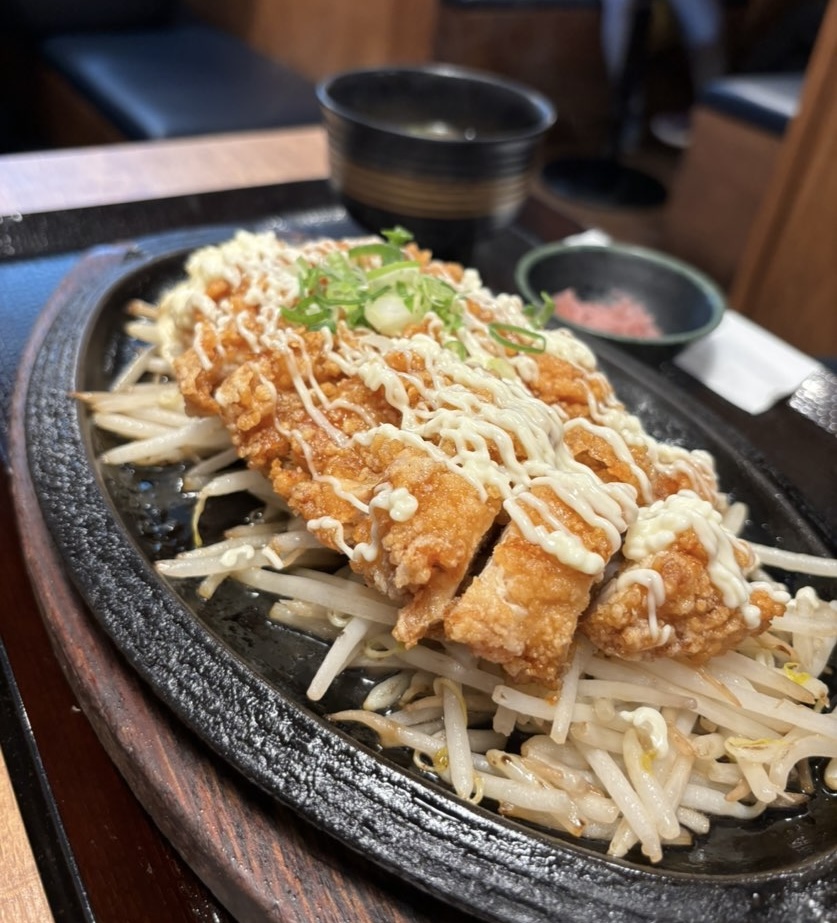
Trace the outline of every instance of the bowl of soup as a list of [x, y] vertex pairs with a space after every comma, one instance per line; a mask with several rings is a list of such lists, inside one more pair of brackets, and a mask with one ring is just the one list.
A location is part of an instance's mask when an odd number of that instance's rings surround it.
[[352, 216], [371, 232], [398, 225], [411, 232], [418, 242], [442, 258], [465, 258], [476, 241], [492, 236], [515, 221], [539, 170], [542, 140], [556, 120], [555, 109], [546, 97], [521, 83], [481, 71], [447, 65], [434, 65], [353, 70], [332, 75], [318, 83], [317, 94], [327, 134], [331, 184]]

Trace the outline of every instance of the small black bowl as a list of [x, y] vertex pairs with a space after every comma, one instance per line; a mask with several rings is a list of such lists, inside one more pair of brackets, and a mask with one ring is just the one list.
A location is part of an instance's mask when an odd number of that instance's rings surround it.
[[658, 251], [643, 247], [614, 243], [590, 243], [554, 242], [531, 250], [519, 260], [515, 273], [516, 284], [524, 299], [540, 305], [544, 293], [553, 296], [572, 288], [579, 300], [587, 302], [606, 302], [623, 294], [642, 305], [654, 320], [661, 333], [653, 337], [628, 336], [576, 323], [555, 315], [550, 318], [548, 326], [564, 326], [592, 340], [606, 340], [647, 361], [657, 362], [671, 357], [686, 345], [706, 335], [720, 323], [726, 307], [726, 297], [714, 282], [691, 265]]
[[317, 86], [317, 94], [328, 136], [331, 182], [352, 215], [373, 233], [398, 224], [411, 231], [418, 243], [444, 258], [459, 258], [468, 255], [474, 243], [509, 225], [517, 216], [539, 167], [537, 159], [541, 139], [555, 121], [555, 110], [545, 97], [519, 83], [481, 72], [443, 64], [417, 67], [353, 70], [328, 77]]

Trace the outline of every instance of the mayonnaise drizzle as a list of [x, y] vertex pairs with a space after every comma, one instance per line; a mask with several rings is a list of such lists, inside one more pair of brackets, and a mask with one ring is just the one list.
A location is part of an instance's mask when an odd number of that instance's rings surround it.
[[[528, 327], [519, 296], [491, 294], [473, 269], [459, 276], [439, 262], [426, 268], [452, 286], [474, 309], [462, 310], [461, 323], [453, 334], [466, 351], [465, 361], [442, 343], [452, 336], [433, 314], [427, 317], [426, 333], [400, 338], [385, 337], [367, 329], [319, 331], [318, 357], [382, 395], [401, 418], [398, 424], [376, 422], [370, 411], [339, 396], [330, 402], [317, 379], [307, 337], [283, 321], [282, 309], [299, 297], [299, 264], [316, 265], [330, 254], [376, 238], [353, 241], [320, 240], [297, 245], [277, 239], [273, 233], [239, 232], [231, 241], [194, 252], [187, 262], [187, 279], [170, 291], [161, 304], [161, 324], [169, 351], [183, 350], [191, 341], [202, 367], [210, 370], [213, 358], [199, 348], [201, 325], [213, 325], [221, 356], [227, 330], [256, 354], [269, 353], [280, 357], [309, 419], [337, 447], [368, 446], [381, 437], [421, 451], [469, 483], [483, 500], [493, 495], [527, 539], [570, 566], [595, 576], [606, 564], [605, 556], [589, 549], [560, 516], [564, 506], [603, 535], [612, 554], [627, 528], [635, 544], [653, 542], [657, 528], [646, 518], [630, 532], [637, 515], [637, 491], [628, 484], [605, 483], [573, 459], [564, 443], [564, 426], [584, 426], [605, 436], [619, 460], [629, 465], [644, 504], [652, 498], [648, 477], [631, 457], [630, 446], [643, 445], [659, 465], [683, 472], [701, 494], [711, 496], [715, 472], [700, 454], [658, 446], [611, 393], [590, 349], [566, 330], [543, 330], [544, 351], [577, 367], [585, 385], [592, 421], [567, 421], [565, 412], [533, 397], [526, 383], [538, 379], [537, 359], [523, 353], [509, 354], [490, 337], [489, 321]], [[329, 482], [338, 496], [368, 513], [371, 506], [386, 511], [393, 521], [404, 522], [416, 513], [418, 501], [411, 493], [387, 486], [379, 490], [368, 505], [329, 477], [315, 471], [313, 451], [300, 432], [290, 432], [276, 411], [273, 419], [278, 430], [300, 444], [313, 478]], [[697, 524], [696, 531], [711, 549], [712, 575], [727, 598], [747, 610], [747, 599], [734, 576], [732, 545], [718, 540], [713, 527]], [[324, 516], [308, 525], [310, 529], [331, 531], [344, 554], [374, 557], [375, 535], [364, 548], [351, 550], [338, 523]], [[355, 413], [359, 425], [351, 438], [340, 428], [338, 414]], [[227, 283], [226, 293], [213, 300], [205, 292], [220, 279]], [[697, 517], [676, 507], [683, 522]], [[277, 405], [276, 390], [268, 390]], [[651, 630], [661, 638], [666, 630]]]
[[724, 528], [721, 513], [708, 502], [690, 491], [682, 491], [639, 510], [636, 520], [626, 532], [623, 548], [625, 558], [632, 561], [640, 561], [673, 545], [679, 535], [691, 528], [708, 557], [707, 571], [727, 608], [739, 610], [747, 627], [756, 628], [760, 624], [761, 614], [759, 607], [750, 603], [752, 588], [744, 576], [736, 558], [736, 551], [746, 547], [734, 535]]
[[623, 710], [618, 713], [621, 719], [646, 732], [654, 758], [665, 758], [668, 754], [669, 750], [668, 727], [662, 714], [657, 710], [648, 706], [641, 706], [633, 710]]
[[636, 462], [628, 446], [624, 434], [611, 427], [602, 426], [582, 417], [578, 417], [566, 422], [566, 429], [581, 428], [596, 436], [603, 439], [608, 443], [617, 459], [629, 467], [632, 475], [639, 485], [641, 499], [645, 505], [653, 501], [653, 490], [647, 474]]
[[670, 623], [662, 626], [658, 623], [657, 612], [658, 608], [664, 604], [666, 597], [664, 581], [661, 574], [652, 568], [632, 567], [626, 569], [620, 574], [615, 582], [615, 590], [621, 590], [635, 584], [642, 586], [646, 589], [646, 602], [649, 630], [652, 640], [656, 646], [663, 646], [670, 640], [674, 630]]
[[404, 487], [393, 488], [390, 484], [383, 484], [377, 491], [369, 505], [370, 509], [384, 509], [395, 522], [406, 522], [414, 516], [418, 508], [418, 499]]

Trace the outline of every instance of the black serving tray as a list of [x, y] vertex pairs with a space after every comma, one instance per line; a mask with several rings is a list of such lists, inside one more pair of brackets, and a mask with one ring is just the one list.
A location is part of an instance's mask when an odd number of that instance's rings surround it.
[[[184, 255], [193, 247], [228, 236], [234, 226], [273, 227], [281, 234], [342, 236], [357, 231], [340, 207], [328, 202], [233, 223], [211, 223], [143, 237], [121, 247], [121, 258], [98, 278], [63, 293], [63, 309], [46, 335], [28, 379], [23, 420], [29, 469], [43, 514], [68, 569], [93, 614], [137, 672], [180, 719], [248, 780], [381, 866], [480, 918], [507, 923], [543, 923], [554, 919], [642, 921], [649, 918], [649, 900], [659, 907], [658, 919], [685, 921], [707, 916], [734, 921], [820, 920], [837, 897], [837, 800], [822, 791], [804, 815], [771, 818], [745, 827], [718, 821], [711, 835], [689, 851], [671, 850], [660, 867], [609, 859], [593, 846], [543, 833], [462, 803], [411, 769], [329, 723], [323, 716], [334, 701], [315, 708], [304, 699], [304, 689], [322, 649], [317, 641], [266, 622], [258, 600], [231, 587], [209, 605], [158, 578], [150, 565], [155, 556], [171, 553], [185, 537], [166, 528], [167, 545], [160, 547], [159, 517], [175, 498], [163, 473], [154, 483], [155, 497], [138, 500], [139, 478], [100, 469], [95, 460], [98, 437], [69, 392], [105, 386], [130, 345], [121, 334], [123, 305], [129, 296], [152, 298], [179, 275]], [[659, 438], [708, 449], [715, 455], [723, 485], [751, 506], [749, 537], [819, 554], [833, 552], [832, 538], [786, 480], [731, 427], [667, 378], [616, 351], [603, 351], [599, 358], [624, 400]], [[473, 259], [495, 288], [506, 288], [504, 278], [533, 237], [514, 228]], [[343, 702], [362, 693], [363, 677], [348, 677], [336, 692]]]
[[[148, 562], [158, 553], [154, 524], [129, 514], [133, 486], [98, 470], [92, 462], [95, 438], [65, 392], [79, 384], [106, 383], [121, 349], [120, 314], [123, 296], [152, 293], [176, 274], [184, 251], [245, 226], [299, 235], [361, 233], [323, 182], [308, 182], [3, 219], [0, 231], [0, 450], [5, 458], [8, 406], [16, 368], [31, 326], [44, 303], [91, 247], [119, 245], [123, 261], [94, 284], [62, 293], [73, 307], [57, 319], [40, 353], [25, 397], [27, 448], [42, 507], [67, 565], [97, 619], [138, 672], [182, 720], [251, 781], [385, 867], [486, 920], [540, 921], [550, 919], [693, 920], [701, 913], [747, 921], [821, 920], [837, 896], [834, 847], [835, 807], [826, 795], [795, 830], [783, 821], [742, 832], [722, 825], [707, 853], [680, 854], [662, 869], [606, 860], [597, 850], [544, 836], [465, 805], [328, 724], [298, 696], [305, 668], [317, 654], [296, 637], [282, 648], [253, 607], [243, 612], [235, 597], [218, 611], [200, 610], [194, 599], [177, 597], [154, 577]], [[784, 402], [759, 419], [739, 412], [669, 364], [651, 370], [618, 351], [604, 349], [600, 358], [627, 402], [656, 434], [715, 452], [723, 482], [753, 506], [751, 536], [822, 553], [835, 545], [834, 437]], [[570, 220], [530, 204], [516, 225], [476, 249], [472, 262], [495, 291], [512, 290], [514, 263], [529, 247], [579, 230]], [[316, 805], [310, 784], [287, 765], [299, 748], [318, 754], [316, 773], [336, 774], [334, 797]], [[828, 417], [837, 391], [832, 377], [817, 382], [814, 417]], [[229, 712], [250, 717], [268, 750], [259, 749], [240, 723], [221, 720]], [[149, 606], [138, 613], [123, 604], [127, 594], [148, 591]], [[113, 541], [116, 557], [103, 561], [101, 536]], [[721, 867], [720, 855], [744, 854], [744, 862]], [[163, 644], [149, 649], [148, 618]], [[295, 677], [288, 666], [295, 659], [304, 665]], [[346, 818], [342, 798], [354, 808]]]

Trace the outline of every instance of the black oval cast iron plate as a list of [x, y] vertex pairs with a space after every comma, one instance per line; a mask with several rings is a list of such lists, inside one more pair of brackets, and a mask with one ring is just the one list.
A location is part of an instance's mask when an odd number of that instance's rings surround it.
[[[177, 470], [101, 470], [94, 458], [102, 442], [70, 392], [105, 387], [134, 346], [122, 333], [125, 302], [134, 296], [151, 300], [182, 274], [183, 256], [196, 246], [228, 237], [232, 228], [210, 228], [163, 236], [126, 250], [123, 262], [96, 283], [72, 292], [40, 348], [26, 397], [24, 422], [29, 464], [42, 509], [71, 575], [94, 614], [129, 662], [181, 719], [243, 775], [312, 822], [396, 874], [485, 920], [521, 923], [718, 919], [744, 921], [824, 920], [837, 895], [837, 799], [821, 791], [805, 812], [792, 816], [773, 814], [746, 827], [721, 821], [691, 849], [671, 849], [660, 867], [606, 858], [602, 848], [507, 821], [486, 808], [467, 805], [363, 737], [353, 737], [324, 718], [329, 709], [360, 701], [368, 680], [347, 673], [325, 701], [314, 708], [303, 693], [324, 649], [321, 642], [266, 620], [264, 599], [229, 583], [210, 603], [201, 603], [189, 585], [169, 585], [153, 571], [153, 558], [173, 553], [188, 541], [188, 504], [178, 493]], [[602, 360], [620, 395], [655, 435], [713, 451], [724, 487], [751, 505], [751, 538], [781, 541], [797, 550], [828, 553], [823, 537], [805, 520], [785, 491], [727, 429], [648, 370], [618, 353]], [[339, 220], [303, 220], [300, 232], [341, 237], [347, 230]], [[220, 505], [209, 514], [218, 529], [243, 511]]]

